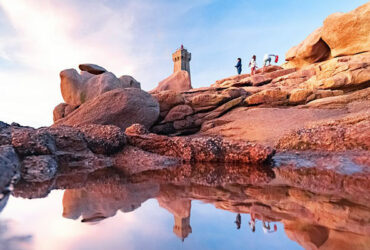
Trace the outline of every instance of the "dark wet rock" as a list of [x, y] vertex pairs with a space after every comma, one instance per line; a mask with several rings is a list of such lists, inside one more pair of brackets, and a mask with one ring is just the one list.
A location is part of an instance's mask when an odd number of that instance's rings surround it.
[[107, 72], [108, 71], [104, 68], [98, 65], [94, 64], [81, 64], [80, 63], [79, 68], [82, 71], [86, 71], [92, 74], [97, 75], [101, 74], [105, 72]]
[[[27, 181], [32, 182], [40, 182], [52, 179], [57, 175], [88, 173], [99, 169], [113, 166], [115, 161], [108, 156], [121, 150], [126, 143], [126, 139], [125, 135], [121, 129], [115, 126], [109, 125], [86, 125], [79, 127], [60, 126], [56, 127], [47, 127], [36, 129], [14, 125], [9, 126], [4, 126], [0, 133], [5, 138], [4, 141], [11, 142], [7, 147], [15, 151], [13, 155], [20, 158], [19, 162], [13, 158], [9, 160], [9, 155], [5, 155], [3, 166], [12, 170], [8, 165], [14, 161], [15, 165], [20, 164], [22, 167], [22, 178]], [[4, 170], [3, 174], [8, 175], [9, 171]], [[9, 175], [4, 182], [9, 183]]]
[[0, 121], [0, 145], [10, 145], [11, 143], [11, 126], [7, 124]]
[[79, 129], [69, 126], [59, 126], [55, 127], [43, 128], [45, 130], [49, 133], [54, 137], [55, 143], [56, 146], [59, 151], [76, 152], [83, 151], [87, 149], [88, 149], [86, 139], [85, 141], [84, 135]]
[[12, 129], [12, 145], [16, 150], [18, 154], [22, 156], [35, 155], [49, 155], [54, 153], [56, 149], [54, 139], [52, 135], [45, 130], [41, 129], [42, 130], [36, 130], [32, 128], [19, 127]]
[[154, 126], [151, 128], [151, 132], [158, 134], [167, 135], [175, 134], [177, 132], [172, 122], [168, 123], [160, 124]]
[[55, 177], [58, 167], [58, 165], [54, 157], [50, 155], [39, 155], [37, 156], [28, 156], [23, 159], [22, 164], [21, 171], [21, 175], [23, 179], [29, 182], [43, 182], [51, 179]]
[[0, 214], [2, 211], [6, 205], [9, 199], [10, 195], [10, 193], [6, 193], [8, 194], [3, 195], [5, 194], [0, 194], [1, 198], [0, 196]]
[[17, 179], [19, 175], [20, 168], [20, 164], [18, 156], [15, 151], [13, 147], [8, 145], [3, 145], [5, 146], [0, 146], [0, 194], [10, 185], [12, 184], [12, 180]]
[[126, 137], [122, 130], [116, 126], [110, 125], [84, 125], [78, 127], [78, 130], [82, 132], [87, 143], [88, 148], [93, 152], [98, 154], [102, 154], [109, 155], [117, 152], [123, 148], [126, 143]]

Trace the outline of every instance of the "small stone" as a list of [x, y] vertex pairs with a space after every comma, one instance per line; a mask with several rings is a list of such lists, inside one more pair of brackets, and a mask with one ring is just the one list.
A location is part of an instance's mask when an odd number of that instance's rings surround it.
[[105, 72], [107, 72], [108, 71], [104, 68], [98, 65], [94, 64], [81, 64], [80, 63], [79, 68], [82, 71], [86, 71], [92, 74], [97, 75], [101, 74]]

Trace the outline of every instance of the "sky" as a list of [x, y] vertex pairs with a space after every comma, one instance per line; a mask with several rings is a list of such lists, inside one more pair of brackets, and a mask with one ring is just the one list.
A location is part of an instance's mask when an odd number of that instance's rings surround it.
[[276, 0], [189, 0], [183, 1], [169, 0], [0, 0], [0, 121], [36, 127], [52, 125], [52, 112], [55, 106], [63, 101], [60, 91], [60, 83], [59, 72], [66, 68], [78, 68], [79, 63], [93, 63], [103, 66], [118, 77], [122, 75], [131, 75], [141, 83], [142, 89], [151, 90], [163, 79], [169, 76], [173, 70], [172, 53], [182, 44], [193, 54], [190, 64], [193, 87], [209, 86], [216, 80], [236, 74], [235, 70], [236, 58], [241, 57], [244, 64], [243, 72], [247, 71], [247, 63], [253, 54], [257, 55], [257, 64], [261, 65], [263, 55], [267, 53], [278, 54], [282, 60], [288, 49], [299, 43], [313, 31], [322, 25], [323, 20], [329, 15], [335, 12], [347, 12], [367, 2], [363, 0]]

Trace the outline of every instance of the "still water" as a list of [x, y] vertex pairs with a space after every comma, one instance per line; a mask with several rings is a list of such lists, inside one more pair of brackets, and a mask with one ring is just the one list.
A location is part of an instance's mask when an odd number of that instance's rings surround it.
[[[349, 164], [344, 158], [335, 157], [336, 166], [333, 171], [334, 161], [318, 159], [321, 165], [306, 160], [294, 165], [282, 164], [283, 160], [291, 162], [291, 158], [285, 155], [276, 160], [277, 164], [274, 168], [267, 167], [201, 164], [181, 166], [177, 168], [146, 171], [128, 174], [121, 169], [111, 168], [101, 169], [93, 172], [58, 175], [55, 179], [41, 183], [18, 182], [11, 195], [3, 197], [0, 201], [0, 249], [54, 249], [105, 249], [269, 249], [370, 249], [370, 169], [358, 163]], [[344, 163], [348, 168], [341, 168]]]
[[146, 201], [136, 210], [126, 213], [119, 211], [112, 217], [96, 222], [81, 222], [81, 218], [73, 220], [63, 217], [63, 191], [55, 190], [50, 193], [47, 198], [30, 200], [11, 197], [6, 207], [2, 213], [0, 222], [1, 230], [0, 241], [3, 249], [116, 249], [259, 249], [263, 248], [274, 249], [303, 249], [299, 244], [287, 238], [282, 223], [271, 223], [271, 227], [276, 224], [277, 228], [276, 232], [265, 234], [262, 227], [262, 222], [257, 219], [255, 232], [253, 233], [248, 223], [250, 219], [249, 214], [241, 214], [241, 226], [238, 231], [234, 222], [237, 214], [216, 208], [212, 205], [195, 200], [191, 201], [190, 228], [183, 228], [189, 233], [183, 241], [179, 232], [174, 233], [175, 215], [164, 208], [160, 207], [156, 199], [150, 199]]

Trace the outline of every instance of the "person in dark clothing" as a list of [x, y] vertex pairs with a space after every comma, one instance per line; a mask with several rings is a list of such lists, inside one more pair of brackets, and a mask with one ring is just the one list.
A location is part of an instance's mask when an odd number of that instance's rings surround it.
[[238, 229], [240, 229], [241, 225], [241, 216], [239, 212], [236, 217], [235, 224], [236, 222], [237, 228]]
[[237, 72], [240, 76], [242, 69], [241, 58], [238, 58], [237, 61], [237, 63], [235, 67], [237, 68]]

